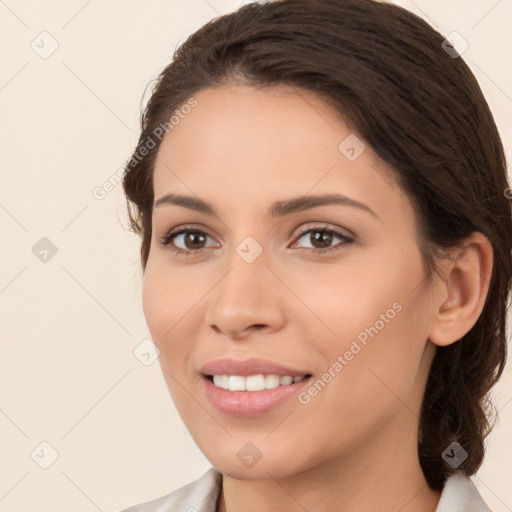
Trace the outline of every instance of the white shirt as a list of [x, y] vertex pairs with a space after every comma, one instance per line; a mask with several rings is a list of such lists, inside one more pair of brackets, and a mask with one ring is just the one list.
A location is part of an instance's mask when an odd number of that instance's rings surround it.
[[[165, 496], [133, 506], [120, 512], [217, 512], [217, 502], [219, 498], [222, 482], [222, 474], [212, 467], [196, 480], [184, 486]], [[492, 512], [485, 503], [471, 479], [465, 475], [461, 471], [457, 471], [446, 480], [436, 512]]]

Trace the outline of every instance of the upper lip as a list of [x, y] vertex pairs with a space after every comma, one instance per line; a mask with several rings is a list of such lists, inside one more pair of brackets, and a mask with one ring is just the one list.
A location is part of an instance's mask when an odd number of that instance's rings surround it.
[[271, 374], [281, 376], [289, 375], [295, 377], [308, 375], [308, 372], [285, 366], [272, 361], [254, 358], [243, 360], [239, 360], [228, 358], [223, 358], [214, 360], [202, 366], [199, 371], [205, 375], [232, 375], [245, 376], [259, 374]]

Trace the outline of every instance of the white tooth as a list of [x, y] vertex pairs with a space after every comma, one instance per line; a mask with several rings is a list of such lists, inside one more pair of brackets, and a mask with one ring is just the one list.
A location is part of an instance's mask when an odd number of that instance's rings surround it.
[[305, 376], [298, 377], [286, 376], [279, 376], [274, 374], [268, 375], [257, 374], [257, 375], [244, 376], [222, 375], [213, 375], [213, 381], [214, 385], [221, 388], [232, 391], [261, 391], [265, 389], [272, 389], [282, 385], [289, 385], [295, 382], [300, 382]]
[[257, 375], [247, 376], [245, 379], [245, 387], [246, 391], [260, 391], [265, 389], [265, 378], [262, 374]]
[[270, 389], [278, 387], [280, 383], [280, 377], [277, 375], [266, 375], [265, 378], [265, 385], [266, 389]]
[[245, 377], [241, 376], [236, 376], [232, 375], [230, 376], [229, 377], [228, 384], [230, 392], [231, 391], [245, 391]]

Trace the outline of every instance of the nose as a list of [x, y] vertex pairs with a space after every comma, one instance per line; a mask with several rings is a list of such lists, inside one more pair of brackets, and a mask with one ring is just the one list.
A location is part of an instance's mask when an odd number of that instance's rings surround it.
[[270, 270], [267, 265], [267, 261], [262, 255], [250, 264], [235, 253], [229, 262], [229, 269], [220, 280], [208, 296], [210, 300], [205, 318], [205, 323], [218, 333], [223, 334], [231, 339], [242, 340], [255, 333], [269, 333], [281, 329], [285, 321], [285, 313], [286, 289], [276, 275], [275, 269]]

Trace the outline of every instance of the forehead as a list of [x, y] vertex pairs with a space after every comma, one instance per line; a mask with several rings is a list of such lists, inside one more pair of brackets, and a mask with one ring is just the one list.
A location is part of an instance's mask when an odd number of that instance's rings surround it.
[[[312, 94], [286, 87], [256, 89], [248, 86], [224, 86], [202, 90], [193, 96], [197, 103], [164, 137], [156, 159], [154, 174], [155, 199], [170, 191], [197, 195], [206, 199], [222, 196], [227, 199], [243, 198], [249, 202], [266, 203], [288, 196], [306, 194], [310, 190], [321, 193], [329, 192], [334, 189], [356, 198], [382, 196], [382, 187], [393, 189], [382, 162], [375, 153], [328, 104]], [[354, 147], [359, 156], [349, 159], [345, 153], [347, 144]]]
[[165, 138], [168, 145], [177, 146], [184, 151], [194, 147], [196, 156], [207, 154], [219, 157], [223, 154], [230, 158], [248, 154], [251, 147], [255, 153], [260, 149], [273, 155], [286, 151], [288, 158], [294, 148], [298, 153], [302, 147], [312, 148], [335, 144], [340, 135], [340, 129], [344, 122], [324, 102], [308, 93], [296, 91], [290, 88], [278, 87], [258, 89], [247, 86], [224, 86], [202, 90], [194, 96], [197, 104], [170, 132]]

